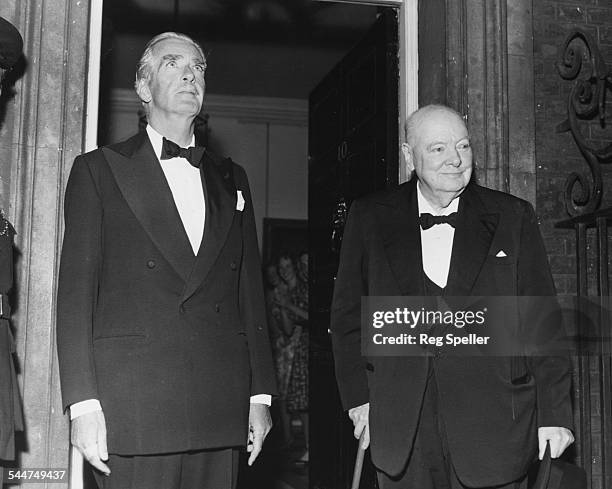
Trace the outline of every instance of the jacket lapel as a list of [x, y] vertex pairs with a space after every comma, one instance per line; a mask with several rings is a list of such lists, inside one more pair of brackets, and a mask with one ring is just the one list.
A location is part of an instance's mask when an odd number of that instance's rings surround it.
[[383, 237], [383, 244], [388, 261], [400, 289], [401, 295], [409, 295], [420, 296], [424, 295], [422, 258], [420, 230], [418, 220], [418, 211], [416, 187], [416, 177], [414, 179], [403, 185], [395, 192], [387, 196], [383, 196], [378, 202], [379, 206], [378, 218], [381, 223], [380, 229]]
[[470, 185], [461, 195], [458, 213], [458, 219], [454, 236], [450, 267], [446, 290], [446, 296], [465, 296], [470, 295], [475, 282], [487, 256], [499, 221], [499, 213], [488, 213], [477, 193], [474, 186]]
[[183, 301], [190, 297], [204, 280], [219, 254], [227, 238], [235, 213], [237, 196], [231, 173], [231, 160], [218, 161], [209, 153], [205, 151], [200, 167], [200, 173], [205, 194], [206, 208], [205, 229], [194, 267], [185, 287], [183, 295]]
[[193, 266], [195, 258], [171, 192], [146, 133], [142, 132], [124, 143], [102, 149], [105, 155], [122, 195], [144, 229], [156, 246], [183, 280], [187, 281]]

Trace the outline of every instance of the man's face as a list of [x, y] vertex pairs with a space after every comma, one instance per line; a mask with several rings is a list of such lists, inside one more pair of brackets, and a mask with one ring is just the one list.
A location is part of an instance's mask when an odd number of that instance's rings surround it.
[[151, 117], [169, 117], [179, 115], [194, 116], [199, 113], [202, 105], [205, 88], [205, 76], [206, 63], [195, 46], [186, 40], [169, 38], [162, 41], [154, 47], [153, 52], [152, 70], [148, 82], [145, 81], [139, 94], [144, 101], [149, 103], [149, 109]]
[[289, 282], [291, 280], [295, 277], [295, 272], [293, 264], [291, 259], [287, 258], [281, 258], [279, 261], [278, 271], [280, 276], [285, 282]]
[[280, 282], [280, 278], [278, 274], [277, 269], [275, 265], [270, 265], [266, 267], [266, 277], [269, 284], [274, 287], [278, 285]]
[[444, 111], [437, 111], [425, 115], [413, 132], [411, 140], [412, 145], [406, 143], [402, 148], [410, 171], [414, 169], [421, 184], [421, 189], [425, 197], [429, 200], [440, 201], [440, 196], [453, 198], [461, 193], [470, 181], [472, 170], [472, 153], [467, 129], [462, 119], [454, 114]]

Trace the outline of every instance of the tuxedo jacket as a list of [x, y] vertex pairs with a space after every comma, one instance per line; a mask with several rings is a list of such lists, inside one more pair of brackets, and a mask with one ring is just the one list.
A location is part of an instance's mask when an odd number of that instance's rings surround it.
[[[400, 474], [408, 461], [417, 425], [430, 363], [435, 370], [440, 402], [439, 410], [444, 421], [452, 462], [461, 481], [468, 486], [492, 486], [509, 482], [523, 476], [537, 451], [537, 426], [560, 426], [572, 428], [570, 393], [570, 361], [564, 357], [437, 357], [362, 357], [360, 351], [360, 300], [362, 296], [425, 296], [416, 185], [415, 179], [394, 189], [356, 200], [351, 207], [345, 229], [332, 307], [331, 326], [338, 385], [344, 407], [348, 409], [369, 402], [372, 459], [378, 468], [392, 476]], [[533, 209], [527, 202], [506, 194], [470, 184], [461, 195], [445, 294], [449, 296], [554, 296], [554, 286]], [[501, 249], [507, 256], [496, 256]]]
[[[76, 157], [67, 185], [65, 199], [65, 230], [59, 277], [57, 339], [61, 383], [64, 407], [91, 398], [99, 399], [106, 419], [110, 454], [149, 454], [246, 445], [250, 394], [275, 394], [275, 383], [267, 330], [260, 264], [252, 203], [246, 175], [240, 166], [206, 152], [200, 164], [206, 212], [204, 235], [196, 257], [193, 252], [169, 187], [145, 131], [123, 142]], [[241, 211], [236, 191], [242, 192], [244, 205]]]

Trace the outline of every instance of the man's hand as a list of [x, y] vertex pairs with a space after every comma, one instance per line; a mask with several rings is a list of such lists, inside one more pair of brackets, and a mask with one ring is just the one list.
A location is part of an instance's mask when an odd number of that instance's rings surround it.
[[550, 441], [550, 448], [551, 458], [558, 458], [565, 450], [568, 446], [574, 442], [574, 437], [569, 429], [562, 427], [538, 427], [539, 459], [542, 460], [545, 452], [547, 441]]
[[106, 475], [110, 475], [110, 469], [104, 462], [108, 460], [105, 419], [102, 411], [94, 411], [77, 417], [71, 421], [71, 442], [91, 465]]
[[250, 454], [248, 461], [248, 465], [251, 466], [258, 456], [262, 449], [263, 443], [272, 426], [272, 422], [268, 406], [264, 404], [256, 403], [250, 403], [249, 420], [249, 429], [247, 446], [247, 450]]
[[349, 409], [348, 414], [354, 425], [354, 435], [358, 440], [365, 429], [362, 445], [362, 449], [367, 449], [370, 443], [369, 424], [369, 403], [367, 403], [362, 405]]

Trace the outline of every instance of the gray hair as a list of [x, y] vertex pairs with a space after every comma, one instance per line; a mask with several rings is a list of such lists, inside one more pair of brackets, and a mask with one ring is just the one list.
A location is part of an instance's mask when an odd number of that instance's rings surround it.
[[407, 119], [405, 125], [405, 135], [406, 141], [411, 147], [413, 144], [412, 138], [413, 139], [417, 128], [422, 122], [426, 116], [438, 112], [443, 112], [456, 117], [466, 123], [465, 118], [458, 112], [450, 107], [439, 104], [431, 104], [422, 107], [410, 114]]
[[137, 64], [136, 70], [135, 85], [136, 91], [141, 82], [150, 78], [153, 68], [153, 50], [156, 45], [167, 39], [178, 39], [186, 41], [193, 45], [204, 60], [207, 59], [200, 45], [190, 37], [184, 34], [175, 32], [164, 32], [152, 38], [147, 44], [140, 59]]

